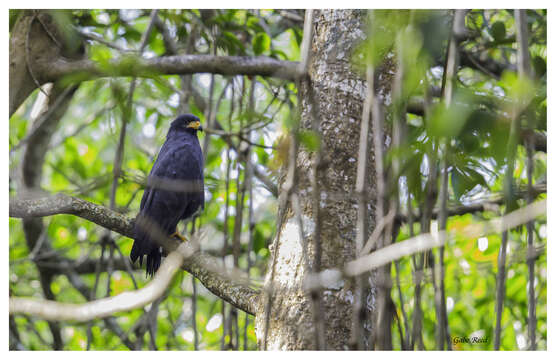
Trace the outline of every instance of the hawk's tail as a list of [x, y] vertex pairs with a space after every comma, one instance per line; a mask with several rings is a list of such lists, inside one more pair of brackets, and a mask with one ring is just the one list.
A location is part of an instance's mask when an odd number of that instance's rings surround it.
[[136, 219], [134, 227], [134, 241], [130, 256], [132, 263], [135, 263], [138, 258], [140, 266], [142, 266], [143, 256], [146, 255], [146, 272], [147, 276], [153, 276], [160, 266], [162, 253], [161, 255], [160, 247], [152, 240], [150, 238], [148, 231], [144, 231], [139, 223], [138, 219]]

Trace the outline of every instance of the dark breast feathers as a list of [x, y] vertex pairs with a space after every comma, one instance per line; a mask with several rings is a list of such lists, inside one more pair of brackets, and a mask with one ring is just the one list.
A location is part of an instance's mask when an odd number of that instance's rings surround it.
[[139, 258], [141, 266], [145, 254], [147, 275], [153, 275], [159, 267], [161, 262], [161, 248], [155, 239], [162, 234], [169, 236], [177, 231], [176, 226], [180, 220], [192, 217], [196, 212], [204, 208], [203, 156], [196, 133], [171, 129], [161, 149], [148, 178], [148, 183], [143, 195], [140, 206], [140, 211], [136, 219], [134, 229], [134, 242], [130, 257], [133, 263]]

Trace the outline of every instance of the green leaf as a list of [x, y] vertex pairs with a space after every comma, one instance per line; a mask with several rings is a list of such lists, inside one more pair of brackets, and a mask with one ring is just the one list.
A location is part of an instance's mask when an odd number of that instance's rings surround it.
[[490, 33], [496, 42], [500, 42], [505, 39], [506, 35], [506, 28], [504, 23], [500, 21], [497, 21], [491, 26]]
[[228, 31], [223, 31], [221, 36], [217, 38], [217, 46], [221, 47], [228, 50], [231, 55], [235, 55], [239, 53], [243, 54], [245, 51], [245, 47], [241, 41], [232, 33]]
[[252, 42], [253, 46], [253, 50], [255, 55], [260, 55], [266, 52], [270, 49], [270, 45], [271, 41], [269, 36], [265, 33], [256, 33], [258, 34], [254, 37]]
[[540, 78], [541, 77], [546, 73], [547, 67], [545, 60], [541, 57], [540, 56], [536, 56], [532, 59], [532, 63], [535, 73], [535, 75]]
[[299, 134], [300, 143], [305, 146], [306, 146], [309, 151], [315, 151], [319, 149], [320, 145], [320, 138], [318, 134], [312, 131], [301, 131]]
[[254, 16], [251, 16], [247, 21], [247, 27], [254, 30], [254, 32], [261, 33], [265, 32], [264, 31], [263, 27], [259, 24], [259, 18]]
[[11, 31], [19, 15], [22, 11], [23, 10], [17, 9], [10, 9], [9, 12], [9, 31]]
[[444, 102], [436, 104], [433, 108], [429, 119], [426, 125], [428, 134], [436, 138], [441, 138], [445, 137], [452, 138], [457, 136], [466, 123], [470, 110], [469, 106], [461, 105], [467, 103], [464, 98], [463, 101], [458, 101], [454, 99], [451, 106], [448, 108]]
[[482, 175], [473, 169], [469, 168], [462, 169], [454, 168], [451, 173], [451, 178], [452, 186], [455, 195], [458, 200], [469, 191], [473, 189], [477, 185], [481, 185], [487, 187], [487, 183]]

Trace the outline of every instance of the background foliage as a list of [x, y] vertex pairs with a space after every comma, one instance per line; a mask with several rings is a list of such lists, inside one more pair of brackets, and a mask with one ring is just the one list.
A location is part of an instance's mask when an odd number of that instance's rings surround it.
[[[187, 96], [189, 76], [154, 76], [137, 80], [116, 201], [116, 210], [134, 217], [139, 207], [143, 184], [172, 119], [184, 110], [196, 114], [209, 128], [201, 137], [201, 144], [209, 137], [206, 154], [206, 209], [196, 221], [206, 235], [202, 247], [231, 265], [235, 262], [255, 279], [263, 279], [276, 223], [277, 199], [256, 175], [249, 193], [244, 157], [246, 153], [259, 172], [276, 184], [287, 146], [287, 136], [297, 101], [295, 85], [287, 81], [258, 77], [227, 77], [218, 75], [198, 74], [191, 77], [191, 90]], [[508, 112], [511, 100], [528, 96], [531, 100], [526, 112], [533, 120], [535, 131], [546, 132], [546, 10], [527, 11], [534, 80], [526, 84], [515, 76], [516, 48], [513, 10], [473, 10], [466, 15], [466, 25], [471, 35], [463, 43], [463, 48], [487, 63], [503, 64], [507, 70], [462, 68], [457, 75], [456, 106], [448, 109], [435, 102], [428, 117], [408, 113], [406, 142], [388, 154], [402, 160], [400, 199], [406, 211], [409, 192], [413, 210], [421, 207], [425, 200], [428, 165], [427, 156], [440, 138], [450, 137], [449, 205], [465, 205], [502, 192], [509, 128]], [[109, 204], [114, 159], [131, 78], [103, 78], [82, 83], [51, 142], [44, 166], [42, 186], [45, 191], [70, 193], [98, 204]], [[160, 10], [158, 15], [181, 53], [229, 55], [263, 55], [297, 62], [302, 37], [303, 11], [255, 10]], [[116, 321], [132, 339], [145, 337], [138, 347], [179, 350], [232, 348], [237, 349], [257, 349], [252, 317], [236, 313], [185, 273], [180, 273], [158, 307], [156, 338], [151, 342], [149, 332], [136, 330], [145, 311], [141, 309], [118, 315]], [[479, 239], [467, 239], [463, 233], [447, 250], [445, 258], [448, 317], [451, 336], [489, 336], [493, 334], [497, 260], [501, 239], [498, 234]], [[450, 17], [447, 11], [376, 11], [369, 50], [373, 62], [378, 64], [395, 45], [403, 44], [405, 68], [410, 69], [403, 85], [404, 101], [424, 96], [425, 85], [440, 88]], [[58, 13], [59, 19], [103, 40], [87, 40], [87, 54], [96, 62], [109, 66], [109, 60], [127, 55], [125, 50], [136, 50], [149, 23], [150, 10], [76, 10]], [[118, 259], [129, 255], [132, 239], [115, 236], [117, 249], [102, 243], [103, 229], [78, 217], [59, 215], [46, 219], [46, 236], [55, 250], [78, 264], [85, 259]], [[502, 320], [502, 349], [522, 349], [526, 347], [527, 321], [527, 296], [526, 233], [524, 227], [510, 232], [507, 292]], [[39, 276], [19, 220], [10, 218], [10, 295], [42, 298]], [[129, 348], [101, 320], [85, 324], [61, 323], [65, 350]], [[16, 147], [28, 133], [43, 95], [36, 90], [10, 119], [10, 197], [17, 194], [22, 149]], [[99, 298], [146, 285], [143, 270], [116, 269], [108, 272], [82, 274], [85, 283]], [[535, 222], [535, 245], [540, 249], [535, 268], [538, 349], [546, 349], [546, 221]], [[401, 295], [395, 285], [392, 294], [398, 319], [413, 315], [413, 262], [408, 258], [399, 262], [399, 274], [392, 266], [392, 278], [400, 281]], [[53, 338], [45, 321], [17, 315], [14, 319], [23, 345], [29, 349], [49, 349]], [[434, 290], [427, 274], [423, 290], [423, 338], [426, 349], [434, 349], [435, 321]], [[60, 302], [84, 302], [84, 298], [64, 276], [54, 277], [52, 291]], [[487, 211], [450, 217], [447, 229], [460, 229], [473, 221], [497, 217], [505, 210], [503, 206]], [[153, 30], [142, 55], [152, 57], [170, 54], [161, 30]], [[520, 189], [527, 185], [525, 148], [519, 144], [513, 179]], [[534, 184], [546, 182], [546, 151], [535, 152]], [[398, 241], [419, 232], [419, 226], [402, 225]], [[455, 349], [493, 349], [491, 340], [485, 344], [456, 344]], [[235, 229], [239, 226], [240, 253], [234, 256], [232, 246]], [[394, 348], [401, 348], [397, 322], [393, 324]], [[315, 147], [313, 136], [301, 136], [302, 146]], [[414, 26], [414, 32], [397, 31], [407, 24]], [[19, 14], [10, 10], [10, 26]], [[516, 197], [515, 206], [524, 206], [524, 200]], [[216, 122], [210, 122], [208, 114], [214, 114]], [[182, 231], [190, 231], [190, 223]]]

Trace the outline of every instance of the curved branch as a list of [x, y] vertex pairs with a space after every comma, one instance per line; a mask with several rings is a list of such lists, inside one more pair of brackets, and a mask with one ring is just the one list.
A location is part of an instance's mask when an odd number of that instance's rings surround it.
[[[78, 216], [125, 236], [132, 237], [134, 220], [107, 208], [78, 198], [59, 193], [54, 195], [30, 199], [10, 199], [9, 208], [9, 216], [16, 218], [42, 217], [63, 214], [68, 214]], [[215, 265], [220, 261], [211, 256], [199, 252], [185, 260], [182, 268], [200, 280], [207, 289], [217, 296], [246, 312], [254, 315], [258, 302], [260, 290], [249, 287], [247, 282], [243, 280], [248, 277], [238, 270], [228, 275], [226, 268]], [[176, 249], [176, 239], [162, 244], [169, 253]]]
[[[9, 308], [10, 314], [15, 314], [22, 313], [43, 318], [43, 319], [61, 321], [74, 321], [85, 322], [95, 319], [104, 318], [118, 312], [136, 309], [153, 302], [161, 296], [170, 284], [173, 277], [176, 272], [183, 263], [184, 259], [182, 252], [178, 250], [173, 252], [168, 255], [155, 275], [152, 281], [144, 287], [138, 290], [125, 292], [115, 296], [92, 301], [84, 304], [70, 304], [47, 300], [39, 300], [28, 298], [20, 298], [10, 297], [9, 302]], [[182, 244], [182, 248], [188, 245]]]
[[[327, 269], [317, 274], [311, 274], [304, 283], [304, 289], [309, 290], [316, 288], [333, 286], [344, 277], [353, 277], [372, 270], [391, 262], [416, 253], [423, 252], [444, 245], [458, 234], [464, 234], [466, 238], [477, 238], [504, 231], [514, 228], [538, 217], [546, 216], [547, 200], [545, 199], [533, 203], [500, 217], [467, 225], [462, 230], [444, 230], [432, 233], [423, 233], [405, 240], [389, 245], [371, 253], [357, 258], [349, 262], [342, 268]], [[526, 256], [539, 256], [536, 252]]]
[[444, 230], [433, 233], [424, 233], [403, 241], [395, 243], [372, 253], [358, 258], [346, 264], [344, 271], [348, 276], [355, 276], [366, 272], [403, 257], [444, 245], [447, 241], [458, 233], [464, 234], [468, 238], [477, 238], [495, 233], [500, 233], [526, 223], [529, 221], [541, 216], [546, 215], [547, 201], [548, 200], [544, 199], [518, 209], [501, 217], [490, 220], [468, 225], [460, 231], [450, 230]]

